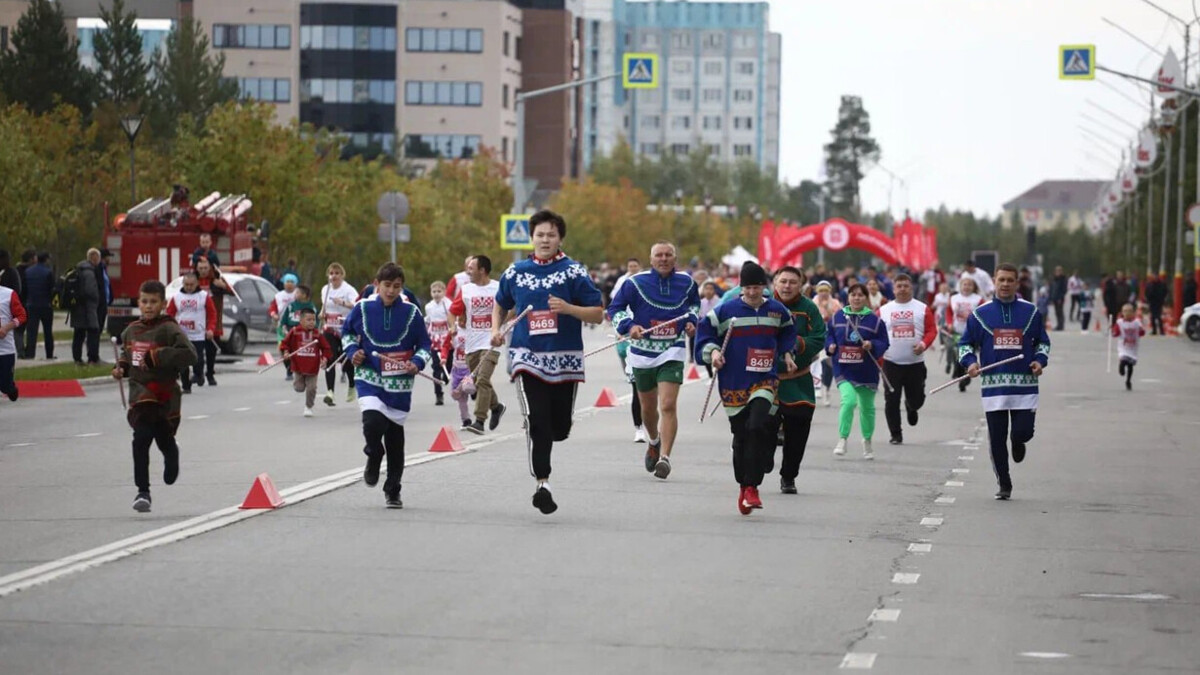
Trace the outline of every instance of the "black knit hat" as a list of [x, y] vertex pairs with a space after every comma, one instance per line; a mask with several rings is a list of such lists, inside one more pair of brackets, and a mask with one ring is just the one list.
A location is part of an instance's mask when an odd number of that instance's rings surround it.
[[769, 285], [768, 275], [760, 265], [751, 261], [746, 261], [741, 268], [739, 282], [742, 287], [755, 285], [762, 286]]

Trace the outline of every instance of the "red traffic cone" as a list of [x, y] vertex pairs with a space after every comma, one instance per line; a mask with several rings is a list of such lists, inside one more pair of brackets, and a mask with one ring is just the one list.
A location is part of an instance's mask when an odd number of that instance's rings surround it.
[[615, 407], [617, 404], [617, 397], [611, 388], [605, 387], [602, 390], [595, 404], [595, 407]]
[[443, 426], [429, 449], [429, 452], [455, 452], [464, 450], [464, 447], [456, 433], [451, 427]]
[[284, 500], [278, 492], [268, 474], [262, 473], [257, 476], [239, 509], [274, 509], [284, 504]]
[[695, 364], [692, 364], [689, 369], [686, 375], [686, 380], [698, 380], [702, 378], [697, 367]]
[[277, 362], [272, 353], [268, 351], [264, 351], [260, 356], [257, 361], [257, 365], [262, 366], [268, 366], [272, 365]]

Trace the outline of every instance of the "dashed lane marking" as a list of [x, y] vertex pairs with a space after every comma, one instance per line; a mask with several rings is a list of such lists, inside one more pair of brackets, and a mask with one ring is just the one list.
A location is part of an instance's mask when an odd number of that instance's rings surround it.
[[943, 505], [954, 504], [956, 501], [956, 497], [944, 496], [935, 498], [935, 504]]
[[920, 573], [902, 573], [898, 572], [893, 574], [892, 583], [909, 585], [917, 583], [920, 577]]
[[839, 666], [840, 669], [872, 669], [877, 656], [875, 653], [847, 653]]
[[284, 405], [289, 405], [293, 402], [289, 400], [281, 400], [275, 402], [275, 405], [283, 406]]
[[236, 412], [244, 412], [249, 411], [253, 408], [247, 407], [241, 407], [237, 408], [234, 408], [233, 411]]
[[944, 485], [947, 487], [964, 487], [964, 481], [959, 481], [949, 480], [951, 481], [946, 481]]
[[209, 415], [206, 415], [203, 414], [199, 415], [195, 415], [187, 417], [188, 420], [201, 420], [209, 418]]
[[96, 437], [101, 435], [101, 432], [90, 432], [86, 433], [74, 434], [74, 438], [83, 438]]
[[938, 526], [943, 525], [944, 519], [939, 517], [925, 517], [921, 519], [920, 524], [923, 526]]
[[31, 442], [26, 442], [24, 443], [15, 443], [7, 445], [6, 447], [14, 448], [17, 447], [27, 447], [35, 444]]
[[1043, 659], [1058, 659], [1069, 658], [1072, 656], [1066, 653], [1052, 652], [1021, 652], [1018, 656]]
[[929, 553], [932, 549], [932, 544], [928, 543], [910, 543], [908, 547], [908, 551], [914, 553]]
[[955, 474], [965, 474], [970, 473], [970, 468], [954, 468], [950, 471]]
[[975, 457], [974, 455], [960, 455], [957, 460], [964, 461], [972, 461], [976, 458]]
[[897, 609], [887, 609], [877, 608], [871, 612], [868, 620], [872, 622], [894, 622], [898, 621], [901, 610]]

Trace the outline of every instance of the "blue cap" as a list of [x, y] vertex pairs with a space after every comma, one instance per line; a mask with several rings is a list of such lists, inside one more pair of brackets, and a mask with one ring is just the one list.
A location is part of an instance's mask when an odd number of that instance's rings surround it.
[[298, 277], [294, 274], [288, 273], [290, 274], [285, 274], [282, 278], [282, 282], [286, 284], [287, 282], [298, 283]]

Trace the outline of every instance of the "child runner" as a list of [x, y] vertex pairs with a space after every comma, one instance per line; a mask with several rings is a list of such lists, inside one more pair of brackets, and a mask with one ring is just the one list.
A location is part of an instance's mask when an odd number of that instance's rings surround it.
[[134, 465], [134, 481], [138, 491], [133, 504], [134, 510], [143, 513], [150, 511], [149, 450], [152, 443], [156, 443], [164, 459], [163, 482], [169, 486], [176, 481], [179, 471], [179, 449], [175, 437], [180, 422], [181, 392], [177, 379], [183, 370], [197, 360], [196, 351], [174, 319], [164, 314], [165, 287], [159, 280], [148, 280], [140, 286], [138, 305], [142, 317], [128, 325], [121, 335], [122, 350], [111, 375], [116, 379], [129, 378], [130, 384], [127, 420], [133, 430], [132, 450]]
[[431, 358], [429, 352], [430, 342], [417, 306], [400, 300], [403, 289], [403, 272], [400, 266], [388, 261], [376, 274], [378, 298], [355, 304], [343, 325], [342, 338], [347, 357], [356, 368], [356, 386], [362, 418], [363, 435], [369, 452], [362, 480], [367, 487], [377, 486], [382, 461], [386, 454], [388, 462], [387, 478], [383, 487], [386, 508], [403, 508], [400, 496], [405, 444], [404, 425], [410, 411], [415, 372], [423, 370]]
[[201, 257], [195, 263], [195, 269], [199, 282], [199, 286], [211, 296], [216, 312], [216, 322], [207, 326], [213, 334], [213, 339], [208, 339], [204, 343], [206, 380], [197, 377], [192, 380], [197, 386], [204, 386], [206, 382], [210, 386], [218, 386], [215, 377], [215, 359], [217, 351], [216, 340], [221, 338], [223, 331], [223, 304], [225, 296], [233, 293], [230, 285], [212, 265], [207, 257]]
[[[332, 262], [327, 269], [328, 284], [321, 289], [321, 303], [320, 314], [324, 337], [331, 348], [330, 363], [334, 362], [342, 355], [341, 340], [341, 326], [357, 299], [357, 290], [345, 281], [345, 269], [339, 262]], [[334, 395], [338, 366], [325, 371], [327, 393], [322, 400], [326, 406], [335, 406]], [[343, 363], [341, 368], [348, 378], [348, 402], [353, 400], [349, 395], [354, 389], [353, 368], [349, 363]]]
[[450, 382], [451, 396], [458, 404], [462, 429], [470, 426], [472, 422], [468, 409], [468, 400], [476, 391], [467, 360], [466, 349], [466, 337], [460, 330], [451, 334], [445, 341], [443, 347], [442, 361], [451, 364]]
[[[957, 345], [960, 336], [964, 334], [968, 318], [976, 308], [983, 304], [984, 298], [977, 293], [975, 280], [971, 277], [964, 274], [960, 279], [958, 284], [959, 292], [951, 296], [948, 308], [948, 315], [947, 319], [953, 331], [953, 344]], [[956, 379], [964, 375], [967, 369], [956, 356], [952, 377]], [[964, 392], [969, 384], [970, 379], [964, 379], [958, 386], [960, 392]]]
[[186, 370], [181, 372], [182, 390], [184, 394], [191, 394], [193, 382], [203, 383], [202, 373], [207, 359], [206, 344], [214, 338], [212, 327], [216, 324], [217, 318], [215, 305], [209, 292], [200, 288], [198, 277], [194, 271], [189, 271], [184, 274], [182, 290], [173, 296], [166, 309], [167, 315], [174, 318], [191, 343], [197, 354], [191, 377]]
[[7, 286], [0, 286], [0, 392], [6, 395], [14, 403], [19, 397], [19, 390], [14, 379], [14, 371], [17, 353], [13, 331], [18, 327], [26, 325], [27, 315], [17, 292]]
[[529, 222], [534, 248], [533, 256], [509, 267], [502, 276], [492, 312], [490, 345], [497, 348], [503, 345], [502, 320], [506, 311], [514, 310], [519, 313], [531, 306], [533, 310], [514, 327], [509, 348], [509, 361], [526, 421], [526, 432], [531, 472], [537, 484], [531, 503], [545, 515], [557, 510], [548, 482], [551, 471], [552, 443], [566, 440], [571, 430], [574, 404], [578, 383], [584, 381], [582, 322], [599, 324], [604, 316], [601, 293], [592, 282], [586, 267], [566, 256], [560, 246], [566, 234], [566, 223], [560, 215], [544, 209], [531, 216]]
[[[287, 334], [290, 328], [283, 325], [282, 318], [291, 304], [295, 300], [295, 296], [298, 279], [295, 274], [289, 274], [282, 276], [283, 289], [277, 292], [269, 308], [269, 314], [276, 326], [277, 337], [280, 342]], [[285, 362], [285, 379], [289, 381], [293, 380], [290, 364]]]
[[1079, 310], [1079, 314], [1082, 328], [1081, 333], [1085, 334], [1088, 333], [1092, 315], [1092, 309], [1094, 302], [1094, 293], [1088, 286], [1086, 282], [1080, 281], [1081, 291], [1078, 298]]
[[[816, 284], [816, 295], [814, 301], [826, 326], [836, 313], [843, 309], [841, 301], [834, 297], [832, 283], [827, 280], [822, 280]], [[825, 407], [831, 407], [833, 374], [832, 362], [828, 355], [823, 353], [821, 359], [814, 364], [814, 375], [818, 376], [821, 382], [817, 394], [823, 399]]]
[[783, 304], [765, 297], [764, 292], [769, 280], [765, 270], [755, 262], [746, 262], [741, 267], [740, 282], [741, 295], [722, 302], [701, 321], [697, 332], [696, 359], [712, 365], [718, 376], [720, 397], [733, 434], [732, 446], [734, 475], [739, 485], [738, 510], [743, 516], [763, 507], [758, 488], [773, 462], [777, 429], [773, 417], [779, 380], [777, 373], [780, 360], [786, 364], [785, 373], [793, 373], [798, 369], [792, 354], [797, 338], [791, 314]]
[[318, 382], [321, 369], [332, 356], [332, 351], [324, 336], [316, 331], [316, 312], [310, 308], [302, 308], [299, 312], [300, 324], [290, 330], [281, 343], [279, 349], [282, 354], [291, 354], [290, 361], [294, 376], [293, 387], [296, 392], [304, 392], [306, 397], [303, 417], [312, 417]]
[[863, 444], [863, 459], [873, 460], [872, 438], [875, 425], [875, 396], [879, 383], [881, 370], [878, 361], [887, 350], [889, 343], [886, 327], [867, 305], [868, 294], [867, 287], [860, 283], [854, 283], [848, 289], [849, 305], [836, 314], [830, 322], [826, 338], [826, 352], [832, 356], [834, 377], [841, 395], [841, 406], [839, 414], [839, 439], [832, 453], [839, 458], [845, 455], [847, 442], [853, 423], [855, 409], [859, 407]]
[[1125, 376], [1125, 386], [1127, 391], [1132, 389], [1131, 383], [1133, 371], [1138, 359], [1138, 351], [1141, 337], [1146, 334], [1145, 328], [1139, 319], [1135, 317], [1135, 311], [1132, 304], [1126, 303], [1122, 308], [1122, 312], [1112, 328], [1113, 337], [1118, 338], [1119, 374]]
[[431, 341], [433, 360], [431, 367], [432, 375], [440, 381], [435, 386], [435, 405], [444, 405], [443, 390], [441, 381], [446, 381], [446, 375], [440, 355], [443, 350], [452, 330], [449, 318], [449, 309], [452, 302], [445, 297], [446, 285], [440, 281], [435, 281], [430, 286], [431, 300], [426, 304], [424, 320]]

